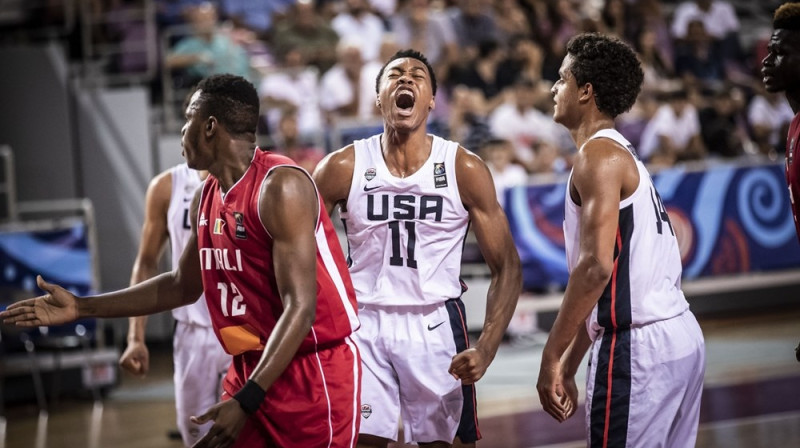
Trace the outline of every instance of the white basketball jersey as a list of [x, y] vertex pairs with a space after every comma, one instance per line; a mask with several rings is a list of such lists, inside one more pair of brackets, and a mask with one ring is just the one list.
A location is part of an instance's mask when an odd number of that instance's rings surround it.
[[[167, 228], [169, 235], [173, 269], [177, 266], [184, 249], [191, 235], [190, 207], [197, 188], [202, 182], [198, 172], [190, 168], [184, 163], [171, 168], [172, 190], [167, 215]], [[201, 296], [195, 303], [181, 307], [172, 310], [173, 317], [177, 320], [186, 323], [203, 326], [212, 327], [205, 298]]]
[[[639, 175], [639, 185], [632, 195], [620, 202], [620, 210], [615, 247], [614, 269], [610, 280], [587, 322], [589, 333], [593, 340], [602, 329], [620, 328], [641, 325], [674, 317], [688, 309], [688, 304], [680, 288], [682, 267], [678, 244], [669, 218], [647, 170], [628, 141], [615, 129], [605, 129], [597, 132], [590, 138], [609, 138], [627, 150], [635, 160]], [[573, 202], [569, 194], [570, 177], [566, 193], [564, 231], [568, 266], [570, 273], [577, 263], [580, 252], [580, 207]]]
[[404, 178], [396, 177], [389, 172], [382, 154], [379, 134], [370, 138], [354, 142], [355, 158], [353, 177], [345, 211], [341, 213], [348, 241], [348, 263], [358, 302], [376, 305], [413, 305], [436, 304], [461, 296], [460, 270], [463, 244], [468, 230], [468, 214], [461, 201], [455, 173], [455, 160], [459, 144], [434, 136], [430, 156], [418, 171]]

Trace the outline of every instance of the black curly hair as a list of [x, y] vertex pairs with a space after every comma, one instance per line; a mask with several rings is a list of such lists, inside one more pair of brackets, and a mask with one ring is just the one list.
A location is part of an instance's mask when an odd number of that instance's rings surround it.
[[632, 107], [641, 89], [644, 75], [639, 61], [636, 54], [632, 48], [618, 38], [597, 33], [584, 33], [574, 37], [567, 43], [567, 51], [573, 59], [569, 70], [575, 78], [578, 86], [588, 83], [592, 84], [595, 96], [595, 100], [598, 110], [614, 118]]
[[223, 127], [233, 136], [243, 136], [255, 133], [258, 125], [260, 100], [255, 88], [249, 81], [242, 77], [229, 74], [211, 75], [199, 82], [195, 90], [201, 91], [198, 101], [205, 116], [214, 116]]
[[431, 82], [432, 90], [434, 97], [437, 91], [437, 81], [432, 67], [426, 57], [420, 52], [412, 49], [398, 50], [381, 68], [377, 75], [375, 87], [376, 93], [379, 92], [380, 80], [388, 64], [395, 60], [405, 58], [411, 58], [416, 59], [423, 63], [428, 71]]

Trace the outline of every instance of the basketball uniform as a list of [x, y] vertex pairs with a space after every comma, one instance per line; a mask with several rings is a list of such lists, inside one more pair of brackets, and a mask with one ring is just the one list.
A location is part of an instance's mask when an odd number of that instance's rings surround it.
[[796, 114], [790, 125], [787, 141], [785, 165], [785, 171], [791, 205], [798, 238], [800, 239], [800, 162], [798, 159], [800, 156], [800, 150], [797, 148], [800, 147], [800, 114]]
[[[316, 273], [317, 293], [316, 316], [310, 332], [304, 339], [291, 363], [269, 389], [260, 408], [249, 420], [235, 446], [240, 447], [262, 446], [291, 447], [354, 447], [357, 437], [360, 376], [360, 360], [357, 349], [349, 337], [358, 326], [355, 297], [338, 238], [327, 214], [320, 212], [315, 229], [317, 252]], [[216, 178], [209, 176], [203, 188], [198, 216], [198, 246], [205, 294], [215, 332], [224, 349], [234, 357], [224, 383], [224, 399], [228, 399], [240, 389], [252, 374], [261, 357], [264, 346], [283, 312], [283, 304], [277, 288], [272, 250], [273, 240], [264, 227], [259, 216], [261, 187], [275, 167], [290, 167], [309, 175], [288, 158], [257, 149], [250, 166], [241, 179], [223, 194]], [[267, 210], [266, 213], [282, 213], [282, 210]], [[319, 209], [325, 211], [320, 198]]]
[[[586, 413], [588, 442], [590, 447], [694, 447], [698, 423], [705, 365], [704, 344], [702, 333], [680, 288], [682, 267], [677, 241], [666, 211], [646, 169], [629, 142], [614, 129], [597, 131], [590, 139], [603, 138], [612, 140], [627, 150], [635, 160], [639, 175], [639, 185], [633, 194], [620, 202], [612, 276], [586, 323], [592, 343], [587, 381]], [[567, 188], [564, 228], [569, 271], [577, 264], [580, 251], [580, 207], [573, 202], [569, 193], [570, 178]]]
[[[214, 334], [206, 302], [202, 296], [192, 304], [174, 309], [172, 313], [176, 323], [173, 341], [174, 376], [177, 424], [185, 446], [191, 446], [207, 433], [213, 422], [200, 425], [191, 422], [190, 417], [201, 415], [218, 402], [221, 391], [221, 381], [230, 365], [231, 357], [222, 349]], [[172, 190], [167, 215], [167, 228], [170, 240], [172, 259], [172, 266], [177, 266], [184, 249], [191, 236], [190, 209], [192, 200], [198, 187], [202, 182], [198, 173], [184, 163], [171, 168]]]
[[359, 317], [363, 326], [353, 336], [361, 352], [364, 368], [362, 384], [361, 432], [390, 439], [396, 439], [398, 418], [402, 418], [405, 442], [452, 441], [457, 434], [465, 443], [480, 439], [477, 424], [474, 386], [463, 386], [447, 372], [453, 356], [468, 347], [460, 274], [462, 249], [468, 229], [468, 213], [462, 204], [457, 184], [455, 163], [458, 144], [434, 136], [430, 156], [418, 171], [404, 178], [393, 176], [384, 162], [379, 135], [372, 137], [354, 142], [354, 171], [346, 206], [341, 212], [349, 249], [348, 263], [359, 306]]

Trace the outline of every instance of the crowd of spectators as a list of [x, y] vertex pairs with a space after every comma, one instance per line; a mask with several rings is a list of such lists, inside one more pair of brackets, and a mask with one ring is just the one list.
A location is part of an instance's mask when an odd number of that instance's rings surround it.
[[[763, 15], [766, 30], [744, 41], [741, 20], [754, 18], [737, 13], [737, 0], [272, 0], [154, 0], [157, 30], [169, 47], [161, 49], [159, 69], [168, 71], [172, 89], [186, 88], [211, 73], [229, 72], [248, 77], [258, 88], [263, 100], [260, 142], [266, 146], [301, 155], [308, 167], [330, 148], [329, 131], [342, 123], [372, 123], [380, 122], [375, 101], [375, 77], [383, 61], [398, 49], [411, 47], [422, 51], [434, 66], [440, 86], [431, 125], [442, 135], [486, 156], [496, 176], [508, 184], [536, 173], [566, 173], [575, 150], [564, 128], [553, 122], [551, 88], [564, 55], [566, 42], [578, 32], [595, 31], [617, 35], [637, 49], [645, 72], [644, 88], [634, 108], [617, 119], [621, 132], [638, 148], [640, 156], [654, 167], [712, 158], [756, 157], [778, 159], [792, 114], [784, 96], [766, 93], [761, 85], [759, 69], [769, 35], [769, 18], [780, 1], [764, 1], [746, 13]], [[93, 0], [110, 14], [142, 4], [144, 0]], [[107, 36], [125, 40], [126, 31], [116, 19]], [[117, 64], [122, 72], [136, 65]]]

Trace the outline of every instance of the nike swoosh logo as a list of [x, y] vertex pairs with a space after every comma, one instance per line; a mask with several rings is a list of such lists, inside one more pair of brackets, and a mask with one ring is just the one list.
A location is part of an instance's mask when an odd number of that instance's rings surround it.
[[380, 185], [372, 187], [368, 187], [365, 185], [363, 189], [366, 192], [368, 192], [382, 187], [382, 185]]
[[429, 323], [427, 327], [427, 328], [430, 332], [431, 331], [442, 325], [445, 322], [443, 321], [439, 323], [433, 326], [432, 327]]

